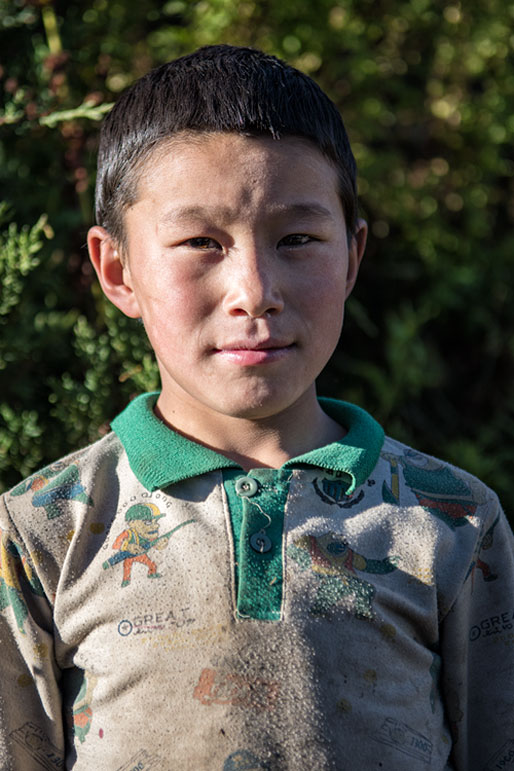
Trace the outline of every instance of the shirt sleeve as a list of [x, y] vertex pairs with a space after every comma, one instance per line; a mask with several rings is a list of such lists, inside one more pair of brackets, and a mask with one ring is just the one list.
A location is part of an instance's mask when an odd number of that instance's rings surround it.
[[454, 604], [441, 625], [441, 648], [442, 662], [441, 685], [453, 741], [452, 760], [457, 771], [487, 771], [509, 765], [514, 757], [514, 539], [508, 522], [496, 498], [479, 531], [473, 556], [466, 569], [461, 589]]
[[10, 519], [4, 498], [0, 498], [0, 760], [0, 767], [5, 771], [40, 771], [47, 768], [64, 769], [64, 738], [61, 697], [59, 688], [60, 674], [54, 655], [53, 621], [51, 604], [45, 593], [42, 577], [44, 555], [29, 551]]

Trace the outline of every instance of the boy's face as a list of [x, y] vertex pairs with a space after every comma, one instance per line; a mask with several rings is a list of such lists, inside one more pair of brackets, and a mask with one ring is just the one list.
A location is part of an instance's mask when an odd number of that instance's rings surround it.
[[331, 356], [340, 335], [345, 301], [353, 287], [365, 245], [366, 227], [362, 220], [349, 246], [335, 169], [312, 143], [291, 137], [277, 141], [234, 134], [205, 134], [192, 138], [176, 138], [154, 152], [141, 174], [136, 202], [125, 214], [127, 246], [122, 265], [107, 233], [98, 227], [89, 232], [90, 252], [104, 289], [109, 298], [130, 317], [142, 317], [163, 377], [159, 407], [165, 418], [179, 427], [214, 418], [271, 419], [298, 403], [316, 399], [314, 381]]

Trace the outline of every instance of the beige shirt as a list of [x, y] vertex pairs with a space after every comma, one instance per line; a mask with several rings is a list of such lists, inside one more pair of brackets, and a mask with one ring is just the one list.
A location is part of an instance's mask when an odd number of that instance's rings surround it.
[[347, 769], [491, 771], [509, 766], [514, 757], [514, 567], [512, 534], [494, 494], [469, 474], [387, 438], [369, 415], [342, 403], [324, 401], [324, 409], [349, 429], [346, 439], [288, 462], [280, 469], [243, 470], [234, 463], [171, 432], [152, 413], [155, 394], [138, 398], [113, 424], [116, 433], [36, 474], [0, 499], [0, 769], [34, 771], [41, 769], [190, 771], [260, 769], [301, 771]]

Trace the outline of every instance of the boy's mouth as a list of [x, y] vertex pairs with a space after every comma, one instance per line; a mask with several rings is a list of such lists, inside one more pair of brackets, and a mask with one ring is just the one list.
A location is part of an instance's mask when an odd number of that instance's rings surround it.
[[263, 341], [238, 340], [227, 343], [220, 347], [213, 350], [214, 353], [234, 363], [242, 365], [255, 365], [277, 361], [288, 355], [296, 345], [285, 340], [275, 339], [271, 338]]

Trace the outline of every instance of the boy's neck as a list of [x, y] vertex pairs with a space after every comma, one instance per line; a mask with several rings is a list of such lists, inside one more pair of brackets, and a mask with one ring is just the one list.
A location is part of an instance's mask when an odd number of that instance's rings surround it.
[[346, 429], [337, 423], [322, 410], [314, 394], [314, 401], [310, 398], [303, 399], [279, 414], [269, 418], [253, 419], [238, 418], [230, 416], [196, 413], [187, 417], [172, 408], [161, 395], [155, 407], [156, 416], [175, 431], [231, 459], [247, 471], [253, 468], [279, 468], [288, 460], [341, 439], [346, 435]]

